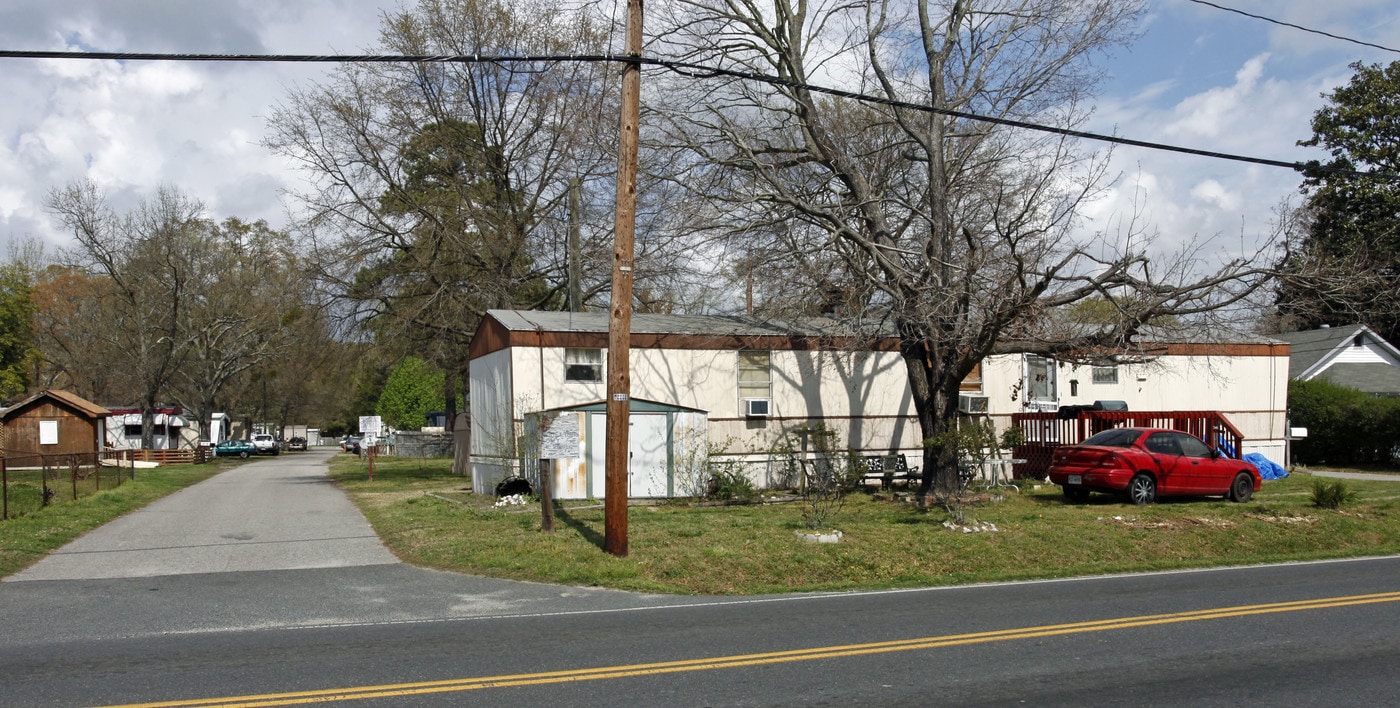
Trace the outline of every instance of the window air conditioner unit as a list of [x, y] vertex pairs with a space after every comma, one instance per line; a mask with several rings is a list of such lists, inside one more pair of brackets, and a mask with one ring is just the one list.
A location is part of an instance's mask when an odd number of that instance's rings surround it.
[[744, 415], [747, 417], [766, 417], [770, 415], [770, 400], [766, 398], [745, 398], [743, 402]]
[[988, 397], [976, 395], [960, 394], [958, 401], [958, 409], [960, 413], [967, 414], [974, 414], [983, 415], [988, 413]]

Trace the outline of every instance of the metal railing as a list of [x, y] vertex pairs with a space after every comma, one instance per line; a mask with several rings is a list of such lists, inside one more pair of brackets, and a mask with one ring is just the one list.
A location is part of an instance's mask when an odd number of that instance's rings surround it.
[[1012, 425], [1020, 429], [1024, 439], [1012, 455], [1026, 462], [1014, 466], [1013, 475], [1017, 478], [1043, 479], [1047, 476], [1054, 449], [1062, 445], [1074, 445], [1103, 430], [1128, 427], [1161, 428], [1182, 431], [1201, 439], [1211, 448], [1238, 460], [1243, 455], [1244, 435], [1219, 411], [1106, 411], [1084, 410], [1067, 417], [1054, 412], [1018, 413], [1012, 415]]

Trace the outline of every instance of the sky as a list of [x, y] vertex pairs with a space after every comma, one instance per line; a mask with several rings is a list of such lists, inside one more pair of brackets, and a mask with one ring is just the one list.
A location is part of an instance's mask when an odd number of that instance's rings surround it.
[[[300, 187], [302, 177], [291, 163], [261, 147], [266, 117], [292, 83], [318, 81], [331, 65], [79, 61], [0, 58], [0, 249], [13, 240], [38, 239], [55, 247], [72, 241], [43, 207], [48, 192], [85, 178], [95, 181], [119, 209], [151, 196], [161, 185], [174, 186], [205, 203], [211, 218], [264, 219], [278, 229], [288, 223], [283, 191]], [[1352, 61], [1388, 64], [1400, 55], [1256, 20], [1187, 0], [1151, 0], [1137, 40], [1101, 63], [1109, 76], [1098, 92], [1088, 130], [1206, 150], [1288, 161], [1321, 157], [1319, 151], [1295, 145], [1311, 135], [1310, 118], [1323, 104], [1322, 94], [1348, 81]], [[361, 52], [375, 44], [381, 12], [399, 5], [391, 0], [7, 0], [0, 8], [0, 49], [25, 50], [308, 54]], [[1085, 210], [1084, 229], [1113, 232], [1135, 227], [1160, 248], [1194, 246], [1252, 258], [1276, 221], [1276, 208], [1286, 200], [1298, 201], [1299, 176], [1292, 170], [1117, 146], [1110, 154], [1108, 189]], [[1214, 0], [1216, 4], [1387, 47], [1400, 48], [1400, 3], [1388, 0]]]

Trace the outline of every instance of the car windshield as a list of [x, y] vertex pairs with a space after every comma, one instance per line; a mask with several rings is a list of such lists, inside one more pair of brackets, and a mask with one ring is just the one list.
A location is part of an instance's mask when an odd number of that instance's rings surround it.
[[1088, 445], [1114, 447], [1131, 447], [1141, 434], [1141, 430], [1131, 429], [1111, 429], [1096, 434], [1088, 438], [1081, 444]]

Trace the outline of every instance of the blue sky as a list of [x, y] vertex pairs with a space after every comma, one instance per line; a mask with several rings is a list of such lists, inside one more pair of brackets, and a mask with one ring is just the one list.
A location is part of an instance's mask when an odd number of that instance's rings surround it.
[[[1184, 0], [1151, 2], [1138, 40], [1104, 64], [1111, 74], [1100, 93], [1091, 129], [1135, 138], [1221, 152], [1288, 161], [1320, 157], [1320, 151], [1298, 147], [1297, 142], [1311, 136], [1310, 119], [1323, 104], [1322, 94], [1348, 81], [1351, 62], [1384, 63], [1400, 60], [1400, 55], [1288, 28]], [[1291, 170], [1121, 147], [1113, 152], [1113, 172], [1118, 178], [1103, 199], [1089, 208], [1090, 228], [1114, 230], [1132, 213], [1158, 250], [1167, 251], [1196, 247], [1205, 252], [1254, 258], [1273, 229], [1280, 204], [1299, 202], [1299, 176]], [[1400, 3], [1377, 0], [1216, 0], [1215, 4], [1389, 47], [1400, 47]]]
[[[0, 243], [29, 235], [57, 244], [67, 240], [41, 207], [48, 190], [86, 176], [95, 180], [119, 203], [148, 195], [160, 184], [176, 185], [205, 202], [212, 217], [264, 218], [277, 227], [286, 223], [280, 190], [298, 184], [295, 169], [260, 147], [264, 116], [292, 81], [314, 80], [326, 68], [306, 65], [67, 62], [0, 59], [0, 222]], [[1295, 144], [1310, 135], [1309, 118], [1323, 104], [1320, 94], [1348, 80], [1350, 62], [1389, 63], [1400, 56], [1265, 23], [1185, 0], [1150, 1], [1139, 39], [1103, 64], [1109, 73], [1088, 129], [1140, 139], [1276, 159], [1306, 159], [1312, 154]], [[0, 47], [8, 49], [97, 49], [143, 51], [316, 53], [357, 51], [374, 43], [380, 9], [397, 4], [386, 0], [8, 0], [0, 11]], [[1136, 227], [1163, 249], [1197, 246], [1251, 256], [1272, 226], [1274, 208], [1297, 194], [1298, 176], [1287, 170], [1119, 147], [1113, 151], [1111, 174], [1117, 178], [1086, 213], [1085, 229], [1114, 231], [1136, 214]], [[1217, 0], [1219, 4], [1391, 47], [1400, 47], [1400, 4], [1392, 0]]]

